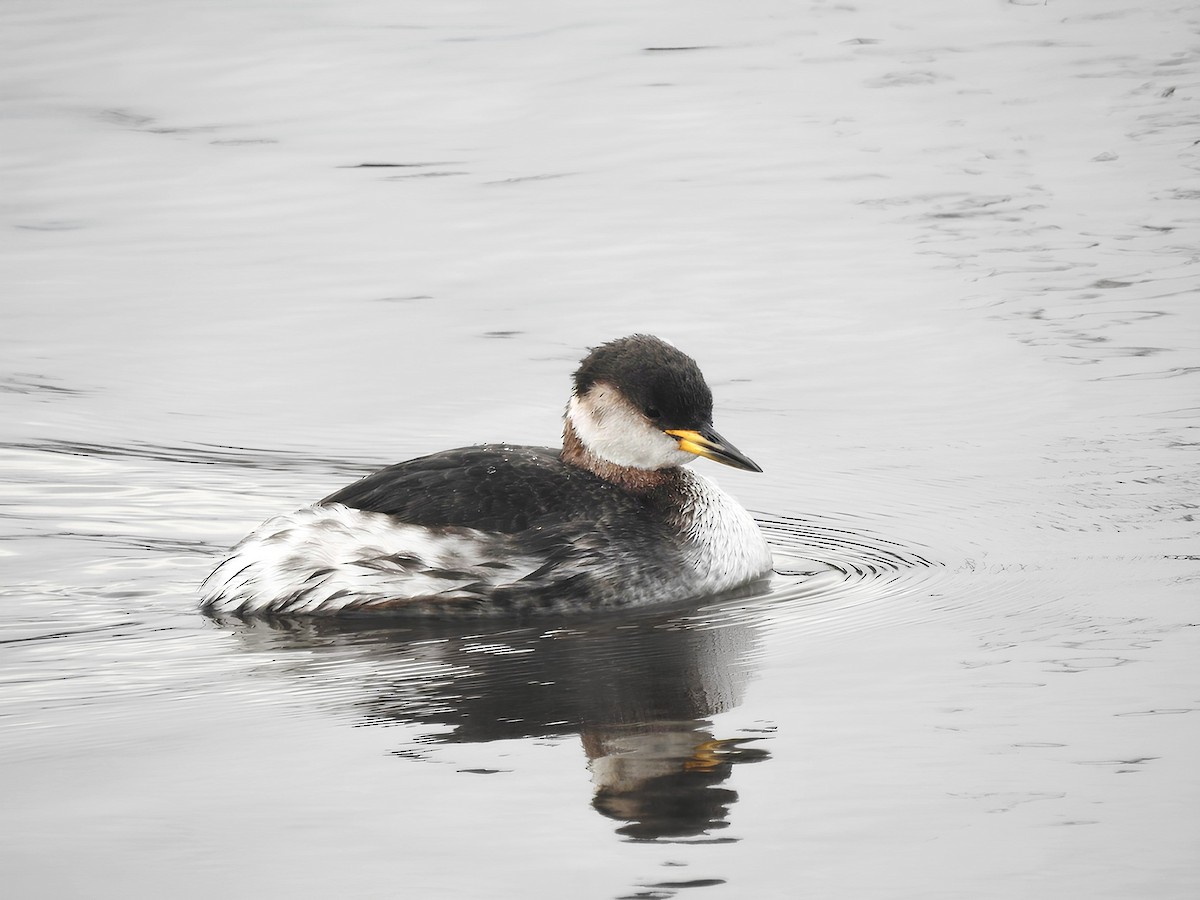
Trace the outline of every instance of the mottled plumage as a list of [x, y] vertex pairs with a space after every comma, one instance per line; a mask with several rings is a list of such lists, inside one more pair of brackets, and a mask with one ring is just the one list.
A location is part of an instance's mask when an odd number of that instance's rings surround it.
[[637, 336], [599, 347], [580, 366], [566, 420], [563, 449], [493, 444], [446, 451], [384, 468], [306, 508], [271, 519], [236, 546], [204, 583], [204, 606], [212, 611], [238, 615], [329, 615], [371, 611], [444, 616], [474, 616], [621, 607], [726, 590], [769, 572], [770, 556], [754, 521], [739, 505], [707, 480], [678, 466], [698, 454], [744, 468], [758, 468], [711, 431], [711, 394], [692, 359], [653, 337]]

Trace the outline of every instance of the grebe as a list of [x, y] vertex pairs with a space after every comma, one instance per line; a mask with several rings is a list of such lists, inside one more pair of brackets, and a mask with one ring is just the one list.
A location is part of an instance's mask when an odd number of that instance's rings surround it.
[[203, 606], [209, 612], [239, 616], [312, 615], [395, 612], [446, 617], [504, 615], [634, 606], [720, 593], [767, 575], [773, 562], [765, 540], [751, 516], [718, 486], [682, 467], [699, 456], [740, 469], [763, 471], [712, 429], [712, 394], [694, 360], [668, 343], [651, 335], [632, 335], [593, 348], [575, 372], [561, 449], [493, 444], [450, 450], [386, 467], [308, 507], [270, 519], [235, 546], [202, 584]]

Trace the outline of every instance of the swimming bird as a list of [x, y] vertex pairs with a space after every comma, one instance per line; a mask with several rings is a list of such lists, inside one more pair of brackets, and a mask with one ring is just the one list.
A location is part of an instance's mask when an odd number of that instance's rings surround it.
[[236, 615], [340, 615], [389, 612], [449, 617], [505, 615], [617, 608], [710, 595], [765, 577], [773, 564], [766, 541], [750, 514], [714, 483], [682, 466], [700, 457], [758, 473], [762, 469], [712, 429], [713, 396], [696, 362], [665, 340], [638, 333], [594, 347], [576, 370], [565, 415], [562, 448], [493, 444], [449, 450], [383, 468], [303, 509], [271, 518], [235, 546], [202, 584], [202, 606], [212, 613]]

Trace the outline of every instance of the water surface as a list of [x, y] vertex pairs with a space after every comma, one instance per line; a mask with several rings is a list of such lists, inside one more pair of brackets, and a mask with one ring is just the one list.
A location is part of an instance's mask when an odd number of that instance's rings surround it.
[[[0, 750], [5, 786], [0, 862], [15, 896], [860, 897], [1193, 897], [1200, 887], [1196, 574], [1197, 256], [1200, 239], [1197, 11], [1176, 3], [757, 3], [749, 6], [513, 3], [10, 2], [2, 10], [0, 345]], [[216, 622], [197, 613], [196, 587], [219, 553], [256, 524], [396, 459], [480, 441], [556, 442], [571, 369], [590, 344], [637, 330], [665, 335], [699, 360], [715, 390], [718, 428], [765, 467], [761, 476], [698, 464], [757, 513], [777, 555], [772, 583], [748, 594], [621, 617], [452, 625]]]

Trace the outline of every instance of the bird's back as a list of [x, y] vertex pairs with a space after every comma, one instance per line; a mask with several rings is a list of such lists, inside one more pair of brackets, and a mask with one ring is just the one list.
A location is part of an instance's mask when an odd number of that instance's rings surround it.
[[341, 614], [361, 610], [454, 616], [476, 616], [632, 605], [645, 602], [680, 578], [686, 564], [679, 535], [660, 496], [634, 494], [561, 460], [556, 449], [524, 446], [487, 445], [446, 451], [386, 467], [304, 509], [271, 519], [245, 539], [211, 575], [203, 589], [208, 610], [236, 614]]
[[655, 505], [561, 459], [559, 450], [543, 447], [491, 444], [449, 450], [388, 466], [324, 498], [319, 505], [339, 504], [366, 512], [383, 513], [405, 523], [430, 527], [463, 527], [499, 534], [515, 534], [534, 528], [583, 521], [626, 519], [631, 527], [637, 520], [654, 518]]

